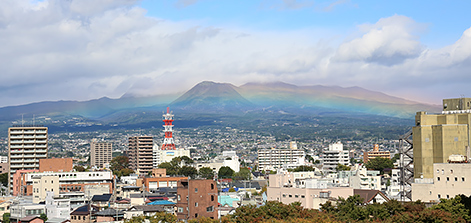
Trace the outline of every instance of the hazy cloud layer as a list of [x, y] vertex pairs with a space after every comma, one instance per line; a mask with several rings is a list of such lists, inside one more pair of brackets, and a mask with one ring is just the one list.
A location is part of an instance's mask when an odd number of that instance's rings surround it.
[[[259, 32], [251, 30], [196, 26], [192, 21], [176, 22], [145, 16], [146, 11], [134, 5], [136, 1], [125, 0], [115, 1], [73, 0], [69, 1], [53, 0], [31, 4], [29, 0], [10, 0], [2, 2], [0, 9], [0, 95], [0, 106], [47, 100], [84, 100], [106, 96], [115, 98], [127, 93], [138, 95], [148, 95], [179, 92], [187, 89], [201, 81], [208, 80], [241, 84], [252, 81], [282, 81], [303, 85], [313, 85], [318, 84], [348, 86], [359, 86], [413, 99], [434, 99], [437, 104], [442, 97], [458, 96], [471, 80], [469, 73], [471, 62], [471, 28], [465, 31], [460, 39], [448, 46], [438, 49], [429, 49], [420, 42], [420, 35], [427, 27], [405, 16], [397, 15], [380, 19], [377, 23], [360, 25], [354, 33], [346, 34], [340, 44], [338, 38], [313, 30], [304, 30], [288, 32]], [[286, 7], [297, 7], [310, 1], [284, 1]], [[181, 2], [182, 6], [195, 3], [187, 0]]]

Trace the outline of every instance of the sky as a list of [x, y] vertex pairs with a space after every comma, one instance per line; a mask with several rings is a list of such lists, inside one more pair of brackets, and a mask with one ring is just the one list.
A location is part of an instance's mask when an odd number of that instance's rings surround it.
[[71, 100], [81, 101], [105, 97], [118, 98], [123, 95], [146, 96], [184, 92], [201, 81], [210, 81], [231, 83], [237, 86], [250, 82], [270, 82], [281, 81], [301, 86], [320, 85], [348, 87], [355, 86], [425, 103], [440, 104], [443, 98], [470, 97], [471, 71], [471, 1], [435, 1], [297, 0], [69, 0], [2, 0], [0, 10], [0, 107], [44, 101]]

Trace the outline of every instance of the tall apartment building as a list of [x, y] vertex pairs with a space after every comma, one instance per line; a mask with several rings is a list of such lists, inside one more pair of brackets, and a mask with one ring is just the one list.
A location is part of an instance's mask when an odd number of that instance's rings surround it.
[[377, 144], [375, 144], [373, 150], [373, 151], [368, 152], [364, 152], [363, 157], [363, 163], [367, 163], [370, 159], [378, 158], [377, 157], [390, 159], [390, 152], [388, 151], [379, 151], [379, 145]]
[[259, 170], [272, 170], [281, 168], [285, 164], [297, 163], [300, 159], [304, 159], [305, 155], [304, 150], [298, 149], [262, 149], [258, 151], [258, 156]]
[[138, 174], [142, 175], [146, 174], [153, 169], [153, 140], [152, 136], [135, 136], [133, 137], [129, 137], [128, 154], [129, 160], [129, 164], [130, 168], [134, 170]]
[[207, 217], [213, 219], [218, 219], [218, 193], [217, 184], [214, 180], [200, 179], [195, 179], [193, 180], [182, 180], [178, 181], [177, 192], [177, 216], [178, 220], [186, 220], [195, 219], [199, 217]]
[[349, 165], [349, 151], [347, 150], [343, 150], [343, 145], [341, 142], [337, 142], [329, 145], [328, 149], [323, 151], [323, 170], [329, 172], [333, 172], [335, 171], [338, 164], [347, 165]]
[[455, 154], [466, 155], [470, 158], [466, 148], [470, 146], [470, 140], [471, 134], [470, 130], [471, 118], [471, 98], [458, 98], [454, 99], [443, 99], [443, 109], [442, 113], [436, 114], [428, 114], [422, 111], [416, 113], [415, 120], [415, 125], [413, 128], [414, 168], [414, 178], [434, 178], [433, 163], [446, 163], [449, 156]]
[[18, 170], [28, 170], [39, 169], [39, 159], [47, 158], [48, 136], [47, 138], [48, 131], [47, 127], [33, 125], [27, 126], [18, 126], [10, 127], [8, 131], [8, 137], [9, 159], [10, 166], [9, 177], [9, 188], [12, 192], [13, 174]]
[[97, 142], [95, 139], [91, 141], [90, 146], [90, 158], [91, 166], [93, 167], [104, 168], [106, 164], [110, 164], [112, 157], [112, 143], [108, 142]]

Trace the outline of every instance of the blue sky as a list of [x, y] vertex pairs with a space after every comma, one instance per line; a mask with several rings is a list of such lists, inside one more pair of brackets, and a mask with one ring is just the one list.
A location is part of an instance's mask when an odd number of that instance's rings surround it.
[[356, 86], [416, 101], [437, 104], [444, 98], [471, 96], [468, 85], [471, 81], [471, 22], [471, 1], [380, 1], [338, 0], [322, 1], [300, 0], [160, 0], [3, 0], [0, 9], [0, 107], [41, 101], [70, 100], [87, 100], [104, 97], [118, 98], [125, 94], [144, 96], [182, 92], [202, 81], [228, 82], [238, 86], [250, 82], [267, 82], [280, 81], [298, 85], [334, 85], [344, 87]]

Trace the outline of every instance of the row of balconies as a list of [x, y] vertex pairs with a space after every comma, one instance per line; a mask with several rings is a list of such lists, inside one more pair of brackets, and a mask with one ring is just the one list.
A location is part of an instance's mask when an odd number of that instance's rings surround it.
[[48, 156], [45, 154], [14, 154], [10, 155], [11, 160], [12, 159], [25, 158], [45, 158]]
[[10, 148], [47, 148], [47, 144], [16, 144], [18, 145], [14, 144], [12, 144], [11, 143]]
[[35, 167], [39, 168], [39, 164], [11, 164], [10, 166], [11, 170], [13, 168], [32, 168], [30, 167], [37, 168]]
[[24, 150], [21, 149], [17, 150], [11, 150], [10, 153], [13, 154], [29, 153], [46, 153], [47, 151], [47, 149], [38, 149]]

